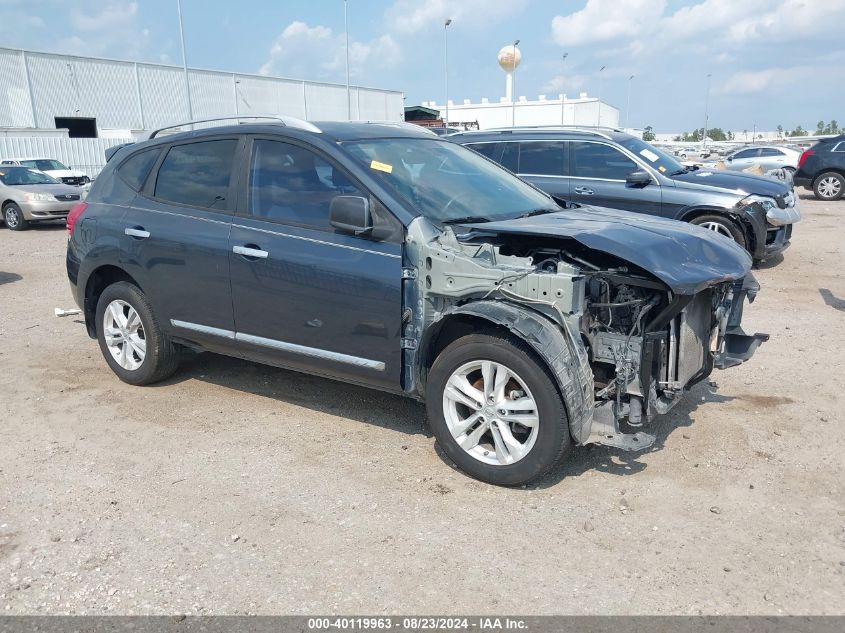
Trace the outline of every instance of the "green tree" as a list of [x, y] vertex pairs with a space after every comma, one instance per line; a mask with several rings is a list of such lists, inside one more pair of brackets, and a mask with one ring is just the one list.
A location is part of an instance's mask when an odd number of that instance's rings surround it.
[[784, 129], [782, 125], [778, 125], [777, 127], [778, 137], [781, 138], [784, 136]]
[[728, 136], [722, 129], [718, 127], [714, 127], [707, 130], [707, 136], [711, 139], [715, 141], [724, 141], [728, 140]]
[[808, 132], [800, 125], [799, 125], [787, 134], [790, 137], [796, 137], [807, 136]]
[[821, 119], [817, 124], [817, 128], [815, 134], [816, 135], [821, 135], [826, 133], [825, 130], [825, 122]]
[[656, 140], [656, 135], [653, 130], [653, 127], [649, 125], [645, 127], [642, 137], [643, 140], [648, 142]]

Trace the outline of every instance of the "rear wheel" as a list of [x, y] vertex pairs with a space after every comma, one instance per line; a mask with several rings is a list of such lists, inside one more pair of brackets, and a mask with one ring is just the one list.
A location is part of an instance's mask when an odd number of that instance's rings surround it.
[[516, 339], [497, 335], [473, 334], [454, 341], [439, 355], [430, 371], [426, 395], [428, 416], [437, 441], [447, 455], [466, 473], [488, 483], [511, 486], [525, 484], [541, 477], [558, 463], [571, 444], [566, 412], [556, 385], [528, 347]]
[[845, 191], [845, 176], [836, 172], [824, 172], [815, 181], [813, 187], [814, 193], [817, 199], [828, 201], [839, 200]]
[[728, 218], [717, 214], [708, 214], [699, 216], [690, 221], [690, 223], [720, 234], [732, 239], [743, 248], [747, 248], [746, 239], [741, 229], [732, 221]]
[[22, 210], [14, 203], [9, 202], [3, 209], [3, 216], [4, 222], [9, 229], [18, 231], [28, 229], [29, 222], [25, 219]]
[[174, 373], [179, 364], [179, 349], [162, 330], [144, 293], [134, 285], [127, 282], [118, 282], [107, 287], [98, 300], [96, 315], [97, 338], [104, 357], [112, 370], [122, 381], [135, 385], [146, 385], [165, 379]]

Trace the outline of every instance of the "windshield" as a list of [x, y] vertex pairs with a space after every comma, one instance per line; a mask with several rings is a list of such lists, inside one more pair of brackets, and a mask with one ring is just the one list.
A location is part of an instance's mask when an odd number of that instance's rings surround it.
[[41, 171], [60, 170], [67, 170], [68, 168], [59, 161], [52, 159], [34, 159], [30, 160], [24, 160], [20, 161], [20, 164], [25, 167], [36, 169]]
[[620, 141], [620, 144], [630, 151], [643, 159], [651, 166], [667, 176], [683, 172], [685, 168], [673, 157], [666, 153], [662, 150], [647, 143], [637, 138], [631, 138]]
[[5, 167], [0, 169], [0, 182], [7, 186], [46, 184], [59, 184], [57, 180], [44, 173], [23, 167]]
[[542, 209], [560, 210], [552, 199], [476, 153], [457, 144], [436, 139], [403, 138], [360, 141], [344, 144], [345, 149], [389, 189], [426, 217], [437, 222], [462, 221], [480, 221], [508, 219]]

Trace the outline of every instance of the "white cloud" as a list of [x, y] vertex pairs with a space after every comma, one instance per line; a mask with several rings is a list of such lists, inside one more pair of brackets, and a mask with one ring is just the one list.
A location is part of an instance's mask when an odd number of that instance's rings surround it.
[[142, 57], [150, 42], [150, 31], [139, 24], [139, 5], [136, 1], [111, 0], [104, 3], [87, 2], [74, 5], [69, 14], [69, 24], [75, 32], [70, 36], [58, 41], [57, 45], [60, 50], [83, 55], [105, 55], [132, 58]]
[[397, 0], [386, 12], [387, 23], [390, 29], [402, 33], [412, 33], [435, 26], [442, 28], [446, 19], [451, 19], [462, 28], [482, 28], [491, 23], [522, 12], [527, 7], [527, 0]]
[[628, 38], [633, 39], [647, 34], [655, 30], [658, 20], [663, 14], [666, 4], [665, 0], [588, 0], [584, 8], [571, 14], [555, 16], [552, 21], [552, 34], [555, 42], [562, 46], [577, 46], [587, 44]]
[[[341, 71], [345, 70], [345, 37], [343, 33], [335, 33], [331, 28], [320, 25], [312, 26], [300, 21], [294, 21], [285, 28], [272, 44], [269, 58], [261, 67], [259, 72], [266, 75], [277, 74], [288, 76], [317, 76], [337, 79]], [[350, 75], [360, 76], [366, 68], [384, 69], [395, 66], [401, 59], [401, 49], [392, 36], [386, 34], [367, 42], [349, 41]]]
[[558, 75], [549, 80], [542, 87], [542, 91], [547, 94], [556, 95], [562, 93], [567, 94], [568, 98], [575, 96], [584, 89], [589, 79], [586, 75], [577, 74], [569, 75]]
[[734, 73], [715, 91], [719, 93], [732, 94], [750, 94], [762, 92], [768, 88], [773, 80], [782, 76], [782, 69], [772, 68], [760, 71], [751, 71]]

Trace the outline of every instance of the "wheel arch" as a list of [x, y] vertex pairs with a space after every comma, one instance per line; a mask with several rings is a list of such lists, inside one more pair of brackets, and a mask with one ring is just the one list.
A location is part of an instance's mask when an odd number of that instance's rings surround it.
[[698, 218], [705, 215], [716, 215], [721, 216], [732, 223], [743, 235], [746, 241], [746, 249], [751, 253], [755, 253], [757, 238], [755, 232], [749, 222], [741, 216], [731, 212], [727, 209], [718, 207], [694, 207], [683, 212], [677, 219], [689, 223]]
[[592, 422], [593, 392], [593, 377], [583, 345], [566, 330], [539, 313], [524, 307], [500, 301], [478, 301], [452, 308], [444, 313], [443, 317], [427, 329], [420, 345], [417, 372], [420, 395], [424, 395], [428, 371], [442, 350], [454, 341], [467, 334], [483, 331], [498, 331], [515, 337], [527, 345], [558, 388], [568, 417], [570, 433], [577, 443], [584, 443], [589, 436]]
[[99, 297], [108, 286], [121, 281], [129, 282], [143, 292], [143, 288], [131, 275], [121, 268], [112, 264], [105, 264], [93, 270], [86, 279], [83, 305], [86, 329], [90, 337], [95, 338], [96, 334], [95, 314]]

